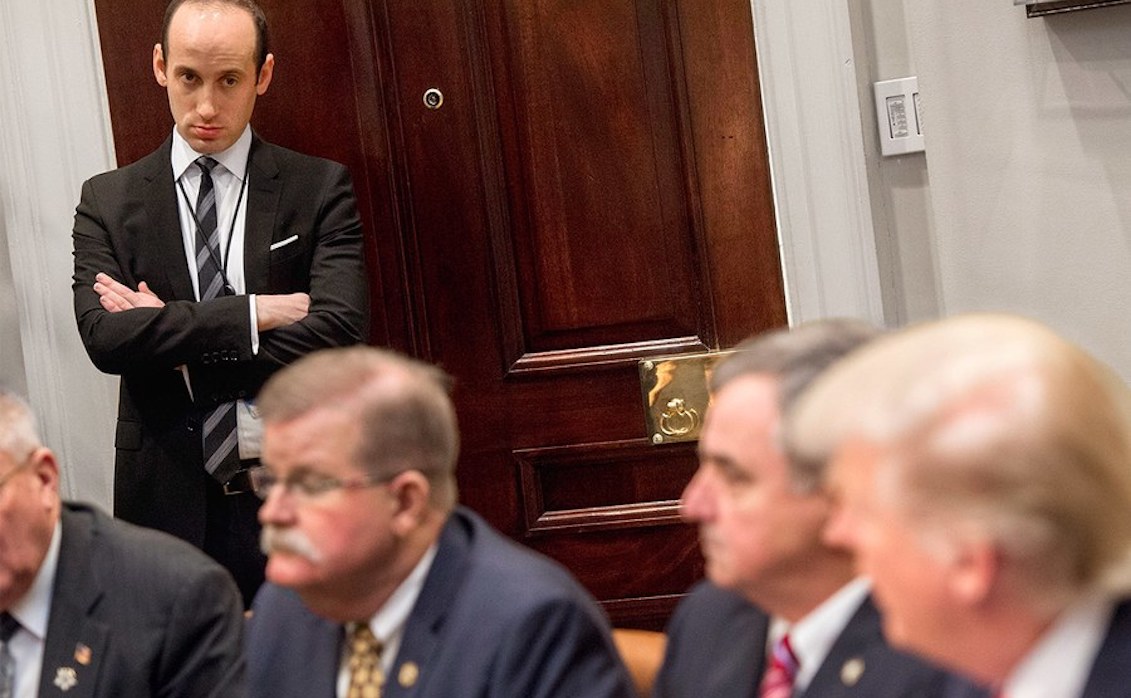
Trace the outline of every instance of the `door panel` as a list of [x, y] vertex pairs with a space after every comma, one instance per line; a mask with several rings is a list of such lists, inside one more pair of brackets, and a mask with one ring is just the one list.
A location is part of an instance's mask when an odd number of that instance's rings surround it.
[[[616, 624], [659, 628], [681, 593], [703, 572], [694, 530], [678, 522], [678, 497], [696, 465], [694, 444], [654, 446], [646, 429], [636, 362], [644, 358], [717, 349], [786, 321], [748, 0], [317, 0], [301, 4], [262, 0], [273, 26], [276, 77], [253, 122], [268, 140], [347, 163], [354, 175], [367, 232], [375, 323], [371, 339], [438, 363], [453, 375], [463, 443], [459, 472], [461, 499], [509, 535], [564, 562], [603, 603]], [[150, 151], [169, 131], [167, 108], [148, 71], [148, 56], [161, 15], [142, 0], [96, 0], [116, 139], [123, 163]], [[432, 87], [444, 93], [439, 109], [428, 108], [422, 97]]]

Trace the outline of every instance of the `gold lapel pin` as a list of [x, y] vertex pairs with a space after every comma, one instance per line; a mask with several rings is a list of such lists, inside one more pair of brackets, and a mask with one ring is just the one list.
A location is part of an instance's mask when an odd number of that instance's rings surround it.
[[415, 684], [419, 677], [419, 668], [417, 664], [411, 661], [407, 661], [401, 665], [398, 674], [398, 681], [401, 686], [405, 688], [410, 688]]
[[75, 661], [81, 665], [86, 666], [90, 664], [92, 657], [92, 651], [90, 647], [82, 643], [78, 643], [75, 648], [74, 655]]

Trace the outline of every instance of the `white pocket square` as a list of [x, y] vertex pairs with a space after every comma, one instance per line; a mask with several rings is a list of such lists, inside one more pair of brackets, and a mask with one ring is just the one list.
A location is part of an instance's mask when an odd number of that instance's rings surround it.
[[293, 242], [297, 240], [299, 236], [296, 234], [287, 238], [274, 243], [270, 245], [269, 250], [272, 251], [276, 250]]

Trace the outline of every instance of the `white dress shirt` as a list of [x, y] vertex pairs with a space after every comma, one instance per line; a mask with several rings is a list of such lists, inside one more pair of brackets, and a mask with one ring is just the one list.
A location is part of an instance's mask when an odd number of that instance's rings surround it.
[[790, 644], [799, 663], [798, 673], [794, 680], [794, 693], [798, 694], [806, 689], [827, 656], [831, 648], [858, 609], [871, 589], [868, 579], [858, 578], [847, 584], [802, 619], [791, 625], [783, 619], [774, 617], [771, 622], [767, 646], [769, 653], [780, 638], [789, 632]]
[[[211, 173], [215, 195], [220, 254], [219, 265], [237, 295], [246, 293], [244, 266], [245, 231], [250, 177], [248, 166], [252, 137], [251, 127], [247, 126], [233, 145], [223, 151], [208, 155], [218, 162]], [[172, 172], [177, 189], [178, 206], [185, 259], [196, 299], [200, 301], [200, 294], [196, 253], [198, 235], [195, 209], [203, 172], [194, 163], [203, 154], [195, 152], [174, 127], [172, 139], [171, 158]], [[259, 457], [262, 426], [253, 408], [245, 401], [239, 400], [237, 406], [239, 456], [243, 459]], [[248, 294], [251, 352], [257, 355], [259, 346], [255, 294]], [[192, 388], [187, 367], [182, 367], [187, 387], [191, 398]]]
[[[369, 621], [370, 629], [382, 647], [380, 659], [380, 667], [387, 681], [395, 680], [390, 675], [403, 635], [407, 621], [418, 598], [437, 551], [437, 545], [433, 544], [425, 553], [406, 579], [401, 583], [382, 607]], [[349, 654], [348, 643], [344, 643], [337, 685], [337, 697], [345, 698], [349, 687], [350, 675], [348, 664]], [[347, 633], [351, 632], [353, 627], [347, 627]]]
[[[47, 553], [31, 587], [8, 611], [22, 626], [9, 641], [8, 646], [15, 663], [15, 687], [14, 698], [33, 698], [37, 696], [43, 664], [44, 649], [61, 541], [61, 522], [57, 521]], [[58, 668], [50, 666], [52, 673]]]
[[1005, 683], [1003, 693], [1011, 698], [1071, 698], [1082, 694], [1096, 656], [1104, 640], [1114, 612], [1115, 602], [1109, 595], [1094, 593], [1086, 596], [1063, 611], [1033, 649], [1017, 665]]

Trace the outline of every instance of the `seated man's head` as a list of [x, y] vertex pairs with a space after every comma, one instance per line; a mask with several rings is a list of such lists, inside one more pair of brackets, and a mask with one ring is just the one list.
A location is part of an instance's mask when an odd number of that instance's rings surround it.
[[733, 589], [772, 612], [794, 620], [810, 611], [852, 577], [851, 562], [842, 551], [832, 550], [821, 543], [820, 534], [829, 513], [829, 502], [819, 487], [820, 469], [801, 470], [784, 455], [780, 442], [781, 416], [816, 374], [876, 335], [876, 330], [858, 321], [834, 320], [807, 324], [792, 330], [781, 330], [747, 340], [714, 369], [711, 380], [712, 400], [699, 441], [700, 467], [682, 495], [682, 516], [699, 525], [701, 547], [706, 560], [708, 577], [720, 586]]
[[1000, 681], [1059, 611], [1080, 595], [1113, 583], [1128, 589], [1125, 564], [1131, 551], [1131, 396], [1122, 381], [1089, 355], [1033, 321], [1002, 315], [967, 315], [917, 327], [881, 340], [829, 371], [803, 397], [789, 421], [787, 446], [799, 461], [831, 459], [829, 485], [841, 505], [827, 536], [855, 550], [862, 572], [871, 577], [890, 640], [989, 682]]
[[269, 581], [295, 589], [314, 611], [339, 620], [354, 620], [373, 615], [431, 545], [456, 501], [455, 467], [459, 435], [445, 375], [435, 368], [390, 352], [369, 347], [317, 351], [276, 374], [262, 390], [258, 403], [265, 425], [262, 455], [264, 469], [252, 473], [257, 492], [266, 500], [260, 512]]
[[36, 428], [34, 415], [21, 399], [0, 389], [0, 610], [7, 610], [26, 593], [33, 583], [48, 550], [60, 510], [58, 490], [58, 469], [53, 453], [41, 444]]

